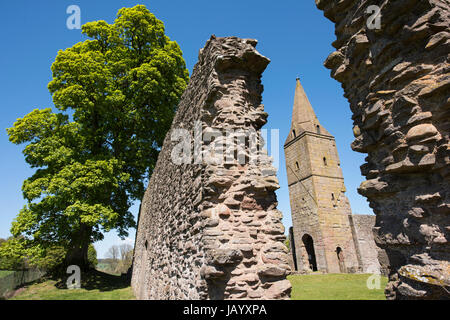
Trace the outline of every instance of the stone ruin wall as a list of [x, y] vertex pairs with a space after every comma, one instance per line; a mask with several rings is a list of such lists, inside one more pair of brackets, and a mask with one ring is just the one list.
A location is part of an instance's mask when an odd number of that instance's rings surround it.
[[380, 263], [379, 260], [384, 261], [383, 259], [385, 254], [383, 250], [376, 245], [374, 239], [373, 228], [375, 225], [375, 215], [366, 215], [356, 214], [349, 216], [351, 223], [354, 240], [356, 242], [358, 258], [360, 265], [360, 272], [367, 273], [373, 273], [387, 275], [388, 273], [387, 267], [385, 263]]
[[[167, 135], [142, 203], [137, 233], [132, 280], [132, 287], [138, 299], [289, 299], [291, 286], [286, 276], [290, 271], [281, 212], [277, 210], [275, 190], [279, 188], [276, 171], [266, 153], [260, 153], [258, 163], [250, 162], [250, 142], [246, 143], [231, 163], [222, 164], [202, 162], [179, 165], [173, 163], [171, 155], [179, 141], [171, 141], [172, 131], [183, 127], [193, 134], [196, 121], [201, 121], [201, 133], [206, 134], [212, 130], [260, 129], [266, 122], [267, 115], [261, 102], [261, 75], [270, 61], [255, 50], [256, 40], [234, 38], [217, 38], [213, 36], [201, 51], [189, 84], [181, 100], [170, 131]], [[244, 154], [247, 161], [243, 164], [238, 163], [239, 154]], [[221, 143], [224, 137], [216, 137], [213, 143]], [[208, 152], [208, 145], [204, 145], [201, 154]], [[262, 141], [259, 133], [255, 139]]]
[[[375, 238], [377, 245], [386, 250], [391, 268], [386, 293], [388, 299], [450, 299], [450, 225], [449, 141], [450, 117], [450, 80], [448, 59], [450, 51], [450, 1], [440, 0], [316, 0], [316, 4], [326, 17], [335, 23], [337, 40], [332, 45], [337, 49], [325, 60], [325, 66], [331, 70], [332, 77], [341, 82], [353, 114], [355, 140], [352, 145], [353, 150], [367, 154], [366, 163], [361, 166], [361, 172], [368, 179], [359, 187], [359, 193], [367, 197], [376, 215]], [[381, 9], [381, 29], [369, 29], [366, 24], [370, 14], [365, 12], [369, 5], [378, 5]]]

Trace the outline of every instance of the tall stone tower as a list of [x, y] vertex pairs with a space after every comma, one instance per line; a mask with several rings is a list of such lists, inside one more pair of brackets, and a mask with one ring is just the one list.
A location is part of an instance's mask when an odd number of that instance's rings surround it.
[[357, 240], [353, 233], [350, 203], [345, 194], [346, 190], [334, 137], [321, 125], [307, 97], [299, 79], [297, 80], [293, 110], [291, 129], [284, 146], [288, 181], [293, 229], [290, 234], [296, 268], [300, 271], [312, 270], [333, 273], [357, 272], [360, 265]]

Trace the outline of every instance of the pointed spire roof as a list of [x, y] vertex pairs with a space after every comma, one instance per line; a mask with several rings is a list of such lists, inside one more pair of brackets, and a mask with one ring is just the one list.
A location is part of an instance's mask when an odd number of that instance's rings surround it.
[[293, 110], [292, 117], [292, 124], [311, 123], [311, 124], [317, 120], [317, 118], [314, 111], [302, 86], [299, 77], [296, 80], [296, 86], [295, 93]]
[[291, 129], [285, 143], [286, 144], [305, 131], [325, 135], [332, 136], [320, 123], [305, 92], [299, 78], [297, 78], [292, 116]]

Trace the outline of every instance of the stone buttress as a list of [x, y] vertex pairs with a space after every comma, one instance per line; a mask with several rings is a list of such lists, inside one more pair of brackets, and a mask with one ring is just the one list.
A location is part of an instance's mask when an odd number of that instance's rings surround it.
[[[142, 203], [137, 234], [132, 281], [132, 286], [138, 299], [289, 299], [291, 286], [286, 276], [290, 271], [281, 213], [277, 208], [275, 190], [279, 188], [276, 172], [267, 153], [259, 153], [256, 162], [249, 138], [235, 151], [225, 147], [224, 154], [231, 155], [232, 160], [226, 162], [210, 161], [212, 146], [219, 145], [227, 139], [238, 140], [242, 135], [239, 131], [254, 132], [260, 129], [266, 122], [267, 115], [261, 102], [261, 75], [270, 61], [255, 50], [256, 40], [232, 37], [220, 38], [212, 36], [200, 53], [188, 87], [182, 97], [170, 131], [167, 135]], [[172, 158], [178, 151], [179, 141], [171, 141], [174, 131], [181, 128], [186, 130], [190, 138], [186, 144], [192, 156], [189, 163], [175, 164]], [[209, 136], [200, 148], [193, 137]], [[255, 141], [262, 143], [260, 133], [252, 136]]]

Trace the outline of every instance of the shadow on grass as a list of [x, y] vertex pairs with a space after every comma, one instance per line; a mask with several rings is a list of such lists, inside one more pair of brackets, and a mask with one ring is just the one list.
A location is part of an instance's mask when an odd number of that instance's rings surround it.
[[[118, 289], [126, 288], [130, 286], [130, 279], [126, 275], [118, 276], [113, 275], [109, 274], [93, 269], [85, 272], [81, 272], [81, 288], [87, 290], [111, 291]], [[62, 276], [55, 276], [51, 279], [58, 281], [55, 285], [58, 289], [67, 289], [67, 285], [66, 282], [69, 275]]]

